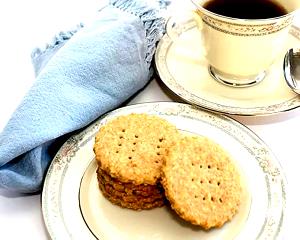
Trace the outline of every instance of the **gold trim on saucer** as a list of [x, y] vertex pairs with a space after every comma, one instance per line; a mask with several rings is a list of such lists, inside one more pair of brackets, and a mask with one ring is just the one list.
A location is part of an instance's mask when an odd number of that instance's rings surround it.
[[202, 45], [201, 34], [195, 25], [189, 21], [188, 24], [183, 23], [177, 26], [176, 32], [180, 32], [178, 39], [172, 40], [166, 35], [162, 38], [158, 45], [155, 56], [155, 63], [157, 72], [160, 78], [171, 91], [185, 101], [216, 112], [246, 116], [255, 116], [276, 114], [295, 109], [300, 106], [300, 96], [289, 89], [285, 82], [283, 72], [283, 57], [287, 49], [300, 46], [300, 29], [292, 25], [289, 33], [287, 45], [284, 47], [282, 59], [280, 58], [273, 64], [267, 74], [266, 78], [256, 85], [246, 88], [233, 88], [217, 82], [209, 73], [209, 66], [204, 55], [204, 49]]

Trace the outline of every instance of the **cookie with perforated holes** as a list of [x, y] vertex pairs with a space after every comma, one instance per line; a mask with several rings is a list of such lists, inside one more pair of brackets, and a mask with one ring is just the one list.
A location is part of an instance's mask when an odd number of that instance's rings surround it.
[[163, 118], [154, 115], [144, 114], [136, 114], [132, 114], [120, 116], [113, 119], [101, 127], [95, 138], [94, 150], [98, 166], [98, 178], [99, 186], [104, 196], [112, 202], [120, 206], [139, 210], [152, 208], [158, 206], [162, 206], [165, 199], [160, 183], [163, 160], [168, 148], [176, 142], [180, 135], [176, 127]]
[[163, 162], [163, 157], [167, 149], [176, 141], [178, 134], [176, 127], [164, 119], [153, 115], [141, 114], [128, 114], [130, 115], [120, 116], [112, 120], [102, 127], [100, 129], [95, 138], [94, 150], [99, 167], [113, 177], [118, 179], [123, 182], [131, 182], [135, 184], [146, 184], [155, 185], [160, 178], [161, 174], [161, 169]]
[[168, 154], [165, 159], [165, 163], [163, 170], [162, 184], [164, 188], [166, 196], [172, 207], [181, 218], [195, 225], [199, 225], [205, 229], [209, 229], [213, 227], [220, 227], [237, 213], [241, 199], [242, 190], [240, 182], [240, 175], [229, 154], [219, 145], [208, 138], [203, 137], [185, 136], [168, 150]]

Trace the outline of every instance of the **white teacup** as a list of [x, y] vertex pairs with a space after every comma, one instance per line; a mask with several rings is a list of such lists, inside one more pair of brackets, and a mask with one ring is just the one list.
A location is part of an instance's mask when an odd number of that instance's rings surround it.
[[253, 85], [261, 81], [265, 76], [270, 66], [285, 49], [283, 47], [289, 32], [289, 28], [292, 23], [294, 14], [300, 7], [300, 0], [276, 0], [276, 2], [282, 5], [287, 11], [287, 13], [279, 17], [260, 19], [246, 19], [223, 16], [210, 11], [203, 7], [207, 2], [213, 0], [191, 0], [197, 6], [196, 15], [196, 21], [200, 30], [206, 53], [206, 57], [209, 64], [209, 70], [212, 76], [219, 81], [225, 84], [237, 87], [245, 87]]

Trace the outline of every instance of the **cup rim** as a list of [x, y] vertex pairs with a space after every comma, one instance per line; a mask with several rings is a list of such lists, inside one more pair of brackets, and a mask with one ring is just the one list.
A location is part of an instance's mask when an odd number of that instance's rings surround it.
[[191, 0], [191, 2], [198, 8], [196, 9], [201, 9], [201, 11], [207, 14], [233, 21], [242, 21], [253, 22], [258, 21], [265, 22], [277, 20], [288, 17], [289, 16], [293, 15], [296, 11], [300, 10], [300, 9], [296, 9], [288, 13], [277, 17], [261, 19], [261, 18], [254, 19], [242, 18], [236, 18], [223, 15], [215, 13], [206, 9], [197, 3], [196, 0]]

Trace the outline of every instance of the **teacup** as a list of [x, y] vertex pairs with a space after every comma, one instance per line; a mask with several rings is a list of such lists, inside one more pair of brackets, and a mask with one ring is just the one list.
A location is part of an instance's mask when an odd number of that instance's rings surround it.
[[[285, 50], [283, 46], [288, 36], [289, 28], [291, 26], [295, 12], [300, 8], [300, 0], [257, 0], [253, 2], [266, 1], [274, 3], [284, 8], [285, 12], [279, 12], [279, 15], [261, 18], [256, 19], [255, 14], [249, 18], [237, 15], [230, 16], [226, 16], [209, 10], [209, 4], [219, 0], [191, 0], [196, 6], [196, 21], [199, 29], [200, 29], [210, 73], [215, 79], [227, 85], [238, 87], [244, 87], [251, 86], [263, 80], [269, 69], [272, 64]], [[222, 0], [226, 3], [230, 0]]]

